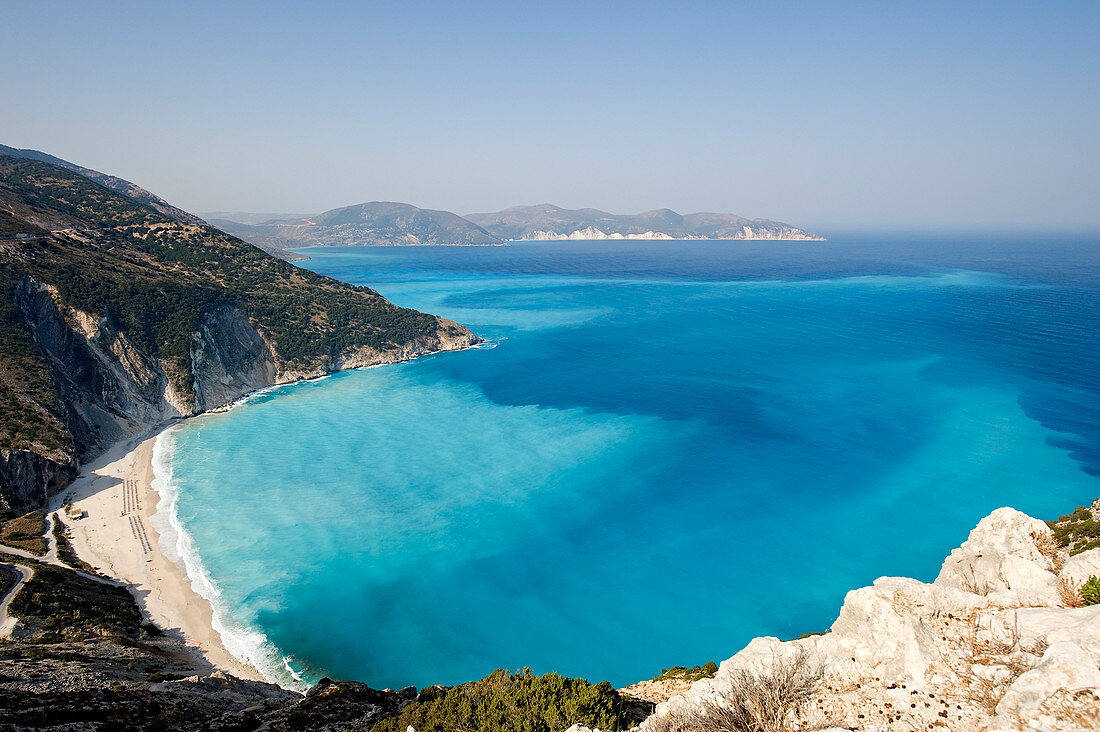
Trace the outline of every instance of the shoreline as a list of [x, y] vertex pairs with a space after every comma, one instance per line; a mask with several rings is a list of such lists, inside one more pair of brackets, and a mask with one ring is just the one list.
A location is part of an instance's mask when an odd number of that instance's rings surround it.
[[[193, 568], [178, 547], [192, 540], [175, 517], [175, 496], [166, 489], [167, 476], [157, 474], [155, 462], [158, 442], [171, 428], [193, 418], [227, 412], [251, 401], [254, 397], [280, 387], [323, 380], [337, 373], [409, 362], [413, 359], [359, 366], [260, 387], [220, 406], [195, 415], [171, 419], [114, 444], [82, 467], [73, 482], [49, 501], [46, 512], [68, 529], [74, 553], [98, 572], [130, 587], [144, 618], [168, 634], [180, 637], [198, 662], [243, 679], [272, 683], [297, 692], [305, 690], [292, 668], [285, 667], [292, 684], [277, 671], [267, 674], [258, 665], [229, 651], [226, 635], [258, 632], [247, 628], [227, 628], [208, 595], [216, 595], [218, 590], [197, 561]], [[65, 502], [84, 512], [83, 518], [73, 519], [65, 515]], [[174, 533], [172, 552], [181, 556], [172, 559], [161, 543]], [[455, 351], [477, 348], [487, 343], [483, 340]], [[424, 354], [418, 358], [452, 351], [447, 349]], [[195, 589], [204, 584], [208, 592]]]
[[[162, 496], [154, 486], [153, 452], [157, 440], [179, 420], [163, 424], [115, 445], [84, 467], [70, 486], [51, 501], [50, 509], [70, 532], [73, 548], [77, 555], [102, 573], [130, 586], [144, 617], [167, 633], [181, 637], [197, 659], [215, 668], [247, 680], [270, 681], [258, 668], [241, 660], [227, 649], [215, 625], [214, 609], [208, 600], [194, 590], [192, 579], [185, 568], [170, 558], [163, 550], [161, 533], [152, 517], [158, 514]], [[78, 519], [70, 519], [61, 508], [65, 498], [86, 515]]]
[[[174, 455], [170, 432], [176, 426], [183, 423], [181, 419], [152, 438], [151, 462], [153, 479], [151, 486], [159, 500], [151, 521], [164, 545], [161, 549], [188, 581], [191, 589], [210, 609], [210, 624], [220, 641], [221, 648], [241, 664], [256, 671], [261, 679], [293, 691], [304, 692], [311, 686], [301, 679], [289, 664], [289, 659], [280, 655], [260, 630], [239, 624], [222, 602], [220, 589], [205, 569], [193, 538], [179, 520], [177, 510], [179, 493], [174, 484], [171, 462], [164, 457], [165, 451]], [[251, 396], [267, 392], [269, 387], [255, 391], [217, 410], [211, 410], [195, 417], [228, 411], [249, 401]], [[309, 380], [318, 381], [325, 377]]]
[[601, 237], [574, 237], [570, 235], [559, 234], [551, 236], [521, 239], [506, 239], [504, 244], [519, 243], [541, 243], [559, 241], [656, 241], [673, 242], [696, 241], [739, 242], [779, 241], [786, 242], [816, 242], [829, 241], [824, 237], [737, 237], [731, 238], [698, 236], [676, 237], [672, 236], [614, 235], [608, 235]]

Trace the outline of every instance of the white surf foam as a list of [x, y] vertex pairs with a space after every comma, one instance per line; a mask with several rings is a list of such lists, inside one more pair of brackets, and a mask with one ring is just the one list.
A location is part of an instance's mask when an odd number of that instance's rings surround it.
[[152, 486], [159, 496], [156, 513], [150, 519], [160, 536], [161, 549], [169, 559], [184, 569], [194, 591], [209, 602], [212, 608], [212, 626], [221, 638], [224, 646], [234, 657], [260, 671], [267, 680], [287, 688], [302, 691], [310, 686], [290, 667], [289, 659], [281, 654], [262, 632], [242, 625], [230, 613], [222, 597], [221, 592], [204, 567], [193, 539], [179, 521], [178, 510], [179, 491], [173, 480], [172, 459], [175, 446], [171, 428], [159, 434], [154, 444], [152, 462], [154, 476]]

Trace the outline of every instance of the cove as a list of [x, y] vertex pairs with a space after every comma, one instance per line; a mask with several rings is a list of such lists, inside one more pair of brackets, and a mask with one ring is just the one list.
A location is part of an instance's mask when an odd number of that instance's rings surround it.
[[187, 420], [162, 437], [157, 465], [195, 571], [201, 572], [228, 631], [276, 676], [351, 678], [379, 687], [461, 683], [499, 668], [528, 667], [625, 685], [668, 667], [728, 658], [755, 635], [791, 637], [829, 627], [846, 592], [885, 574], [932, 579], [945, 555], [981, 516], [1004, 504], [1046, 518], [1068, 511], [1100, 493], [1100, 384], [1096, 378], [1100, 249], [1091, 241], [975, 238], [933, 239], [863, 236], [824, 242], [555, 242], [487, 248], [439, 247], [309, 249], [305, 268], [374, 288], [398, 304], [457, 319], [488, 340], [486, 346], [272, 389], [227, 412]]

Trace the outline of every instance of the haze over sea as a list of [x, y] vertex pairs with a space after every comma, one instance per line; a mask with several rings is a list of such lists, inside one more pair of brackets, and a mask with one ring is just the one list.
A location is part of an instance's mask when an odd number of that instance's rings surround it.
[[795, 636], [829, 627], [847, 591], [887, 574], [933, 579], [944, 557], [982, 516], [1004, 504], [1048, 519], [1100, 495], [1100, 238], [1085, 237], [859, 235], [818, 242], [548, 242], [489, 248], [420, 247], [310, 249], [304, 267], [377, 290], [395, 302], [463, 322], [488, 341], [487, 346], [268, 390], [230, 411], [189, 420], [161, 437], [157, 469], [184, 535], [168, 538], [204, 576], [238, 648], [266, 648], [263, 664], [283, 675], [281, 658], [308, 681], [326, 675], [391, 687], [472, 681], [499, 667], [528, 667], [625, 685], [666, 668], [728, 658], [755, 635]]

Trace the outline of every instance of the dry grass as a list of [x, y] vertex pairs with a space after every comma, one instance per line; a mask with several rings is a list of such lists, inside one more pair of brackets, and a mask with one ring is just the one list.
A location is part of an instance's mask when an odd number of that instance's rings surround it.
[[988, 585], [978, 585], [976, 579], [976, 574], [971, 563], [966, 566], [970, 572], [970, 576], [967, 576], [965, 570], [962, 574], [962, 578], [960, 582], [960, 589], [966, 592], [983, 596], [988, 595], [990, 589]]
[[1052, 531], [1040, 533], [1032, 532], [1031, 537], [1040, 553], [1050, 561], [1052, 570], [1055, 574], [1060, 573], [1067, 557], [1067, 553], [1060, 544]]
[[981, 627], [973, 626], [971, 630], [967, 661], [969, 667], [1004, 668], [1004, 672], [997, 679], [992, 673], [988, 676], [971, 671], [963, 675], [969, 700], [980, 706], [992, 715], [1004, 692], [1014, 680], [1033, 667], [1046, 651], [1048, 644], [1045, 638], [1039, 637], [1030, 645], [1022, 643], [1018, 628], [1014, 627], [1008, 640], [987, 635], [983, 637]]
[[1074, 723], [1073, 729], [1090, 730], [1100, 729], [1100, 696], [1090, 689], [1069, 690], [1064, 688], [1057, 691], [1041, 704], [1040, 711], [1061, 720]]
[[823, 669], [810, 663], [808, 654], [803, 650], [789, 659], [776, 659], [769, 674], [758, 674], [743, 670], [735, 671], [732, 676], [732, 686], [723, 704], [707, 703], [699, 713], [677, 717], [670, 715], [653, 721], [652, 732], [785, 732], [793, 718], [810, 699], [823, 676]]
[[1062, 577], [1059, 582], [1058, 589], [1059, 598], [1062, 606], [1068, 608], [1079, 608], [1085, 606], [1084, 601], [1080, 593], [1080, 586], [1068, 578]]
[[47, 543], [45, 537], [45, 513], [41, 511], [33, 511], [22, 516], [8, 520], [0, 530], [0, 543], [39, 555], [44, 555], [47, 550]]

